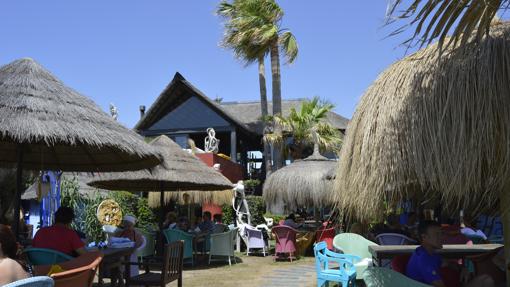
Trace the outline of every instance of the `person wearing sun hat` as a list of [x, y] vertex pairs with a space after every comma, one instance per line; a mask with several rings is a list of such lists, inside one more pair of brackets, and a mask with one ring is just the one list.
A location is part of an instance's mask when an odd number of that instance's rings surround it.
[[[135, 243], [135, 249], [143, 248], [145, 240], [143, 236], [139, 231], [134, 228], [137, 220], [135, 216], [131, 215], [125, 215], [122, 220], [121, 226], [122, 224], [123, 229], [116, 234], [116, 237], [122, 237], [127, 238]], [[130, 268], [130, 275], [131, 277], [139, 274], [138, 266], [132, 265]], [[131, 253], [130, 262], [137, 262], [137, 257], [136, 252]]]

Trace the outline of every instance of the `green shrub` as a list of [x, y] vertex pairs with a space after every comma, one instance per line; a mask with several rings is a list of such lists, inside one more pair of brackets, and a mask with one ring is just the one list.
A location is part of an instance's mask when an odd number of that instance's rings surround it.
[[233, 208], [230, 204], [223, 204], [222, 207], [223, 218], [222, 219], [224, 224], [228, 225], [234, 223], [234, 220], [235, 212]]
[[283, 220], [287, 217], [284, 215], [275, 215], [270, 213], [267, 213], [263, 215], [268, 218], [272, 218], [274, 223], [274, 225], [278, 224], [280, 220]]
[[264, 218], [265, 208], [266, 210], [264, 199], [260, 196], [246, 196], [246, 198], [249, 208], [251, 216], [251, 222], [253, 225], [264, 224], [265, 222]]
[[83, 195], [79, 193], [79, 185], [77, 179], [73, 178], [63, 178], [61, 186], [61, 204], [73, 208], [75, 212], [75, 218], [72, 224], [73, 228], [86, 234], [89, 241], [103, 241], [105, 237], [102, 231], [102, 227], [96, 216], [97, 208], [102, 201], [106, 199], [113, 199], [120, 205], [123, 215], [129, 214], [134, 215], [137, 219], [137, 227], [144, 229], [152, 230], [156, 229], [157, 224], [155, 215], [148, 205], [147, 199], [125, 191], [119, 191], [111, 192], [106, 196], [95, 193], [91, 196]]

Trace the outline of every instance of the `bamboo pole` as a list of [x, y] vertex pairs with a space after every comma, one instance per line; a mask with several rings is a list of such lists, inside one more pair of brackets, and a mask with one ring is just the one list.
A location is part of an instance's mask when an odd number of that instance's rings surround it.
[[507, 181], [504, 187], [500, 196], [500, 201], [501, 219], [503, 227], [504, 241], [504, 246], [505, 246], [504, 250], [506, 271], [506, 287], [510, 287], [510, 227], [510, 181]]

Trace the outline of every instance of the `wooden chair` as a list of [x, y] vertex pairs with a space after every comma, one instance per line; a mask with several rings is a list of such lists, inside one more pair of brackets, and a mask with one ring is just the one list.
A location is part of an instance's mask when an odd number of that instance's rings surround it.
[[[184, 241], [175, 241], [165, 245], [163, 258], [163, 262], [142, 262], [141, 264], [145, 269], [145, 273], [128, 278], [126, 278], [126, 285], [129, 286], [133, 285], [150, 286], [159, 286], [163, 287], [167, 284], [176, 280], [178, 281], [178, 286], [182, 287], [183, 254], [184, 248]], [[151, 272], [151, 268], [161, 270], [161, 273]], [[135, 262], [128, 262], [126, 268], [133, 264], [139, 264]]]

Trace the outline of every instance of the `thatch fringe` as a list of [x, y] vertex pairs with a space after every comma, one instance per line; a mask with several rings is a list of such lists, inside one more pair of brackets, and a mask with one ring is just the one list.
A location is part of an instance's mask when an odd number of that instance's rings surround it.
[[340, 162], [335, 183], [335, 201], [349, 214], [365, 218], [379, 215], [382, 211], [384, 202], [393, 203], [412, 195], [410, 191], [416, 191], [424, 197], [436, 197], [450, 209], [463, 208], [472, 212], [494, 207], [504, 184], [510, 175], [510, 25], [506, 23], [493, 25], [490, 35], [476, 46], [468, 43], [465, 47], [447, 51], [441, 60], [435, 44], [395, 63], [380, 75], [363, 96], [350, 123], [340, 156]]
[[[234, 193], [232, 189], [227, 190], [219, 191], [186, 191], [164, 192], [164, 203], [166, 204], [170, 202], [171, 200], [176, 201], [180, 204], [205, 204], [209, 203], [213, 204], [222, 205], [226, 204], [230, 205], [234, 196]], [[148, 202], [150, 207], [155, 208], [160, 207], [160, 192], [149, 192], [148, 197]]]
[[23, 164], [25, 169], [40, 170], [93, 171], [113, 171], [136, 170], [152, 167], [160, 162], [153, 149], [143, 142], [140, 136], [116, 122], [96, 105], [93, 101], [70, 88], [33, 60], [28, 58], [15, 61], [0, 68], [0, 163], [7, 164], [17, 163], [16, 150], [18, 144], [24, 144]]

